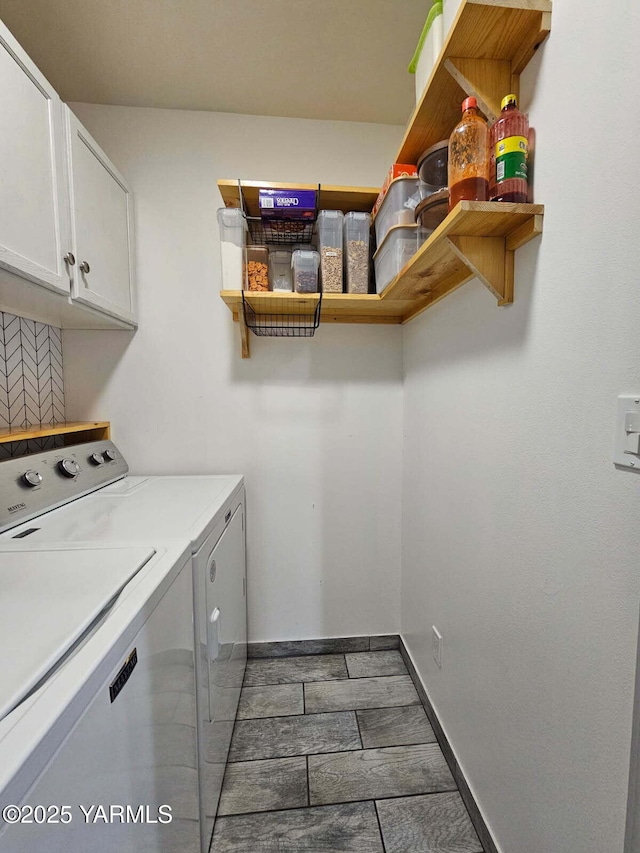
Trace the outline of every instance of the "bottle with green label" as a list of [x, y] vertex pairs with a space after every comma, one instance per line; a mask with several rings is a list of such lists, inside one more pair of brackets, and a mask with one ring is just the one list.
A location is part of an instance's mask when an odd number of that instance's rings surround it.
[[509, 94], [501, 101], [501, 114], [491, 129], [492, 183], [489, 197], [493, 201], [523, 203], [528, 200], [528, 152], [529, 126], [528, 117], [517, 109], [517, 99], [515, 94]]

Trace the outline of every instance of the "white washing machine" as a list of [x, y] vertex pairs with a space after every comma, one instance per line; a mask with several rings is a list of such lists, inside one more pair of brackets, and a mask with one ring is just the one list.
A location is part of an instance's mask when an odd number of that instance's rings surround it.
[[[19, 541], [25, 544], [138, 542], [146, 544], [174, 539], [187, 539], [191, 542], [196, 656], [200, 798], [201, 850], [207, 853], [218, 802], [246, 664], [246, 602], [245, 501], [243, 478], [237, 475], [205, 476], [128, 476], [128, 466], [113, 443], [102, 441], [48, 452], [0, 464], [0, 496], [2, 496], [3, 466], [11, 464], [13, 478], [20, 483], [22, 501], [10, 498], [0, 503], [0, 527], [9, 525], [0, 541]], [[53, 504], [46, 484], [59, 481], [77, 499], [43, 513], [43, 506]], [[1, 512], [16, 505], [4, 522]]]
[[[0, 682], [0, 847], [3, 853], [113, 853], [117, 852], [196, 853], [200, 850], [198, 769], [196, 760], [195, 659], [192, 620], [192, 578], [189, 541], [155, 549], [134, 545], [120, 547], [64, 545], [31, 546], [9, 541], [0, 542], [0, 646], [3, 652], [3, 677]], [[113, 811], [113, 805], [130, 806], [132, 819], [126, 811]]]

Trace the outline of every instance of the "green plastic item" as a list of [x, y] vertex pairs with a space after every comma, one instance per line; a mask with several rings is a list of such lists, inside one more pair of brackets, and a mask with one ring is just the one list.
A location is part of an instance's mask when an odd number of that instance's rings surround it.
[[419, 61], [422, 50], [429, 31], [434, 21], [438, 15], [442, 15], [443, 11], [443, 7], [442, 0], [437, 0], [433, 4], [429, 12], [417, 46], [413, 57], [408, 67], [409, 73], [415, 74], [417, 65]]

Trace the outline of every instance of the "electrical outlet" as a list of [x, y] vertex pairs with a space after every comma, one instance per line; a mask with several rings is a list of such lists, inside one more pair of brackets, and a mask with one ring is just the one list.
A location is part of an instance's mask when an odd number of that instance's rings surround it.
[[433, 657], [438, 667], [442, 669], [442, 658], [443, 640], [442, 636], [436, 627], [432, 625], [432, 651]]

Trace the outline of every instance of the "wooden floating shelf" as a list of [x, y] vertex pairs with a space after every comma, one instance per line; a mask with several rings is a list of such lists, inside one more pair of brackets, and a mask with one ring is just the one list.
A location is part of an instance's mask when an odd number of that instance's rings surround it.
[[[323, 294], [321, 323], [404, 324], [471, 278], [476, 276], [503, 306], [513, 301], [514, 250], [542, 232], [543, 205], [463, 201], [455, 208], [381, 295]], [[552, 0], [463, 0], [421, 100], [410, 119], [395, 162], [414, 164], [428, 147], [448, 137], [459, 120], [461, 101], [468, 96], [474, 96], [490, 122], [500, 113], [500, 101], [509, 91], [519, 95], [519, 76], [550, 31]], [[371, 211], [378, 189], [321, 185], [319, 209]], [[232, 207], [244, 206], [249, 215], [258, 216], [258, 191], [260, 187], [318, 189], [317, 185], [272, 184], [259, 182], [218, 181], [225, 205]], [[301, 314], [309, 311], [308, 299], [294, 294], [246, 294], [255, 310], [271, 314], [291, 314], [292, 300], [299, 300]], [[243, 358], [249, 357], [249, 333], [244, 321], [241, 291], [222, 291], [221, 296], [240, 326]]]
[[[407, 322], [470, 279], [477, 276], [496, 297], [500, 306], [513, 302], [513, 254], [515, 250], [542, 232], [543, 205], [462, 201], [448, 216], [381, 295], [323, 294], [321, 323], [348, 323], [399, 324]], [[257, 312], [290, 314], [298, 304], [300, 313], [309, 313], [309, 297], [288, 293], [245, 293]], [[242, 321], [242, 291], [221, 291], [221, 297], [232, 313], [235, 322]]]
[[379, 188], [341, 186], [322, 184], [301, 184], [243, 181], [239, 184], [238, 180], [218, 180], [218, 187], [226, 207], [232, 207], [236, 208], [241, 206], [240, 193], [241, 189], [245, 205], [245, 212], [250, 216], [260, 216], [260, 211], [258, 205], [258, 195], [259, 189], [280, 189], [319, 190], [318, 209], [367, 212], [371, 212], [379, 193]]
[[519, 96], [519, 76], [550, 31], [552, 0], [462, 0], [462, 4], [420, 101], [410, 119], [396, 159], [399, 163], [416, 163], [422, 152], [439, 141], [448, 138], [459, 119], [461, 102], [466, 96], [474, 96], [491, 123], [500, 112], [500, 103], [505, 94], [512, 92]]
[[382, 301], [401, 301], [410, 303], [409, 310], [403, 312], [401, 323], [408, 321], [473, 277], [478, 277], [497, 299], [500, 306], [513, 302], [514, 251], [541, 233], [544, 209], [541, 205], [462, 201], [447, 217], [398, 275], [385, 289], [381, 297]]
[[[350, 323], [397, 324], [402, 322], [402, 307], [400, 302], [385, 300], [375, 294], [354, 295], [350, 294], [324, 293], [322, 298], [321, 323]], [[275, 292], [263, 293], [245, 292], [245, 296], [250, 302], [256, 313], [277, 315], [306, 314], [312, 312], [315, 301], [301, 294]], [[221, 291], [221, 297], [232, 313], [234, 322], [238, 322], [242, 316], [242, 291]], [[411, 305], [407, 303], [403, 308], [408, 309]]]
[[90, 422], [61, 422], [49, 425], [41, 425], [10, 429], [6, 428], [0, 429], [0, 443], [16, 442], [48, 437], [62, 435], [66, 445], [101, 440], [106, 440], [110, 438], [110, 422], [102, 421], [92, 421]]

